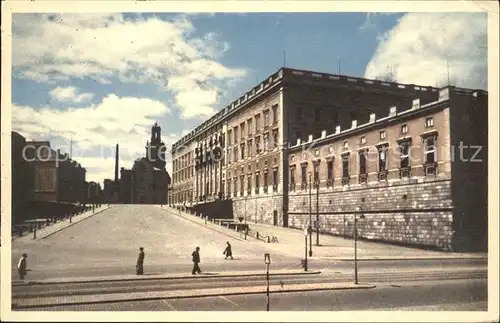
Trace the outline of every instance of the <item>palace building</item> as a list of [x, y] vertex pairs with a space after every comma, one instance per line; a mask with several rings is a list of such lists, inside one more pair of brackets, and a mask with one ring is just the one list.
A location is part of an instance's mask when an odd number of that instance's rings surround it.
[[[487, 135], [487, 92], [448, 87], [441, 89], [410, 84], [402, 84], [292, 69], [282, 68], [184, 137], [172, 146], [173, 164], [171, 202], [175, 205], [185, 205], [197, 210], [208, 204], [231, 203], [232, 217], [251, 222], [267, 223], [280, 226], [302, 228], [312, 224], [321, 231], [344, 236], [352, 236], [352, 216], [358, 207], [366, 217], [360, 224], [359, 234], [362, 238], [428, 246], [449, 250], [484, 249], [486, 245]], [[460, 144], [485, 147], [475, 157], [484, 161], [479, 163], [450, 161], [458, 152]], [[421, 155], [419, 159], [414, 159], [411, 151]], [[313, 193], [308, 189], [313, 184]]]

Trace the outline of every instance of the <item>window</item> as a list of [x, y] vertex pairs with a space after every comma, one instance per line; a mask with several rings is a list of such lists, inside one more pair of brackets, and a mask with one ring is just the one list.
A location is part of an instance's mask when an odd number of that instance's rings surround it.
[[296, 139], [302, 139], [302, 131], [296, 131]]
[[378, 147], [378, 179], [381, 180], [386, 180], [387, 178], [388, 163], [387, 158], [387, 154], [388, 146], [384, 145], [385, 146]]
[[306, 188], [307, 184], [307, 164], [305, 163], [301, 165], [301, 188], [304, 189]]
[[259, 192], [260, 184], [260, 174], [257, 172], [255, 175], [255, 191], [258, 195]]
[[296, 169], [294, 165], [293, 167], [290, 168], [290, 190], [293, 191], [295, 190], [295, 173]]
[[386, 132], [384, 131], [380, 131], [380, 140], [385, 140], [386, 138]]
[[269, 172], [265, 171], [263, 176], [264, 178], [264, 192], [267, 193], [268, 189], [268, 173]]
[[404, 134], [408, 133], [408, 128], [407, 124], [403, 124], [402, 126], [401, 124], [401, 134]]
[[269, 133], [265, 133], [264, 136], [264, 143], [263, 141], [264, 146], [264, 150], [267, 151], [269, 148]]
[[279, 142], [278, 129], [274, 129], [272, 135], [273, 133], [273, 146], [274, 148], [278, 147]]
[[435, 175], [436, 173], [436, 163], [437, 159], [436, 142], [436, 136], [432, 135], [434, 136], [429, 136], [425, 138], [424, 139], [424, 149], [425, 159], [424, 163], [425, 173], [427, 175]]
[[251, 189], [252, 187], [251, 182], [252, 184], [251, 177], [252, 176], [248, 175], [247, 184], [247, 192], [249, 196], [251, 193]]
[[234, 177], [234, 196], [237, 196], [238, 190], [238, 181], [237, 177]]
[[245, 137], [245, 123], [241, 123], [240, 126], [240, 137], [243, 138]]
[[328, 160], [327, 163], [327, 187], [333, 186], [334, 172], [334, 165], [333, 160]]
[[252, 133], [252, 119], [248, 119], [250, 120], [247, 120], [247, 129], [248, 135], [251, 135]]
[[228, 161], [228, 163], [231, 163], [232, 161], [231, 156], [232, 156], [230, 152], [229, 151], [227, 155]]
[[260, 114], [259, 114], [255, 116], [255, 130], [257, 133], [260, 129]]
[[401, 178], [406, 177], [410, 177], [410, 150], [411, 142], [409, 141], [403, 141], [405, 142], [400, 142], [399, 146], [400, 154], [400, 176]]
[[366, 155], [366, 151], [364, 150], [359, 152], [359, 182], [362, 183], [366, 183], [367, 181], [367, 174]]
[[269, 110], [265, 110], [264, 113], [264, 128], [267, 128], [269, 125]]
[[243, 196], [244, 194], [244, 180], [245, 176], [243, 175], [241, 175], [240, 178], [240, 196]]
[[434, 122], [433, 117], [430, 117], [426, 118], [425, 124], [426, 128], [429, 128], [434, 126]]
[[234, 162], [237, 162], [238, 160], [238, 147], [236, 147], [238, 146], [234, 147], [233, 151], [234, 155]]
[[278, 122], [278, 106], [277, 104], [272, 107], [273, 119], [273, 125], [277, 124]]
[[243, 159], [245, 158], [245, 145], [243, 142], [240, 146], [241, 155], [240, 153], [241, 159]]
[[277, 192], [278, 182], [278, 170], [276, 167], [273, 171], [273, 191], [276, 192]]
[[366, 144], [366, 137], [364, 136], [363, 135], [360, 139], [360, 143], [362, 144]]
[[247, 141], [247, 150], [248, 152], [247, 151], [248, 156], [252, 155], [253, 153], [252, 141], [251, 139]]
[[348, 143], [348, 141], [344, 141], [343, 146], [344, 150], [347, 150], [349, 148]]
[[342, 184], [344, 185], [349, 183], [349, 175], [350, 177], [349, 168], [349, 154], [344, 154], [342, 157]]
[[314, 179], [314, 183], [315, 185], [319, 185], [319, 162], [315, 162], [314, 165], [314, 173], [313, 177]]
[[259, 136], [255, 137], [255, 139], [256, 152], [258, 155], [261, 151], [261, 149], [260, 136]]
[[233, 128], [234, 130], [234, 142], [237, 142], [238, 138], [238, 128], [237, 126]]

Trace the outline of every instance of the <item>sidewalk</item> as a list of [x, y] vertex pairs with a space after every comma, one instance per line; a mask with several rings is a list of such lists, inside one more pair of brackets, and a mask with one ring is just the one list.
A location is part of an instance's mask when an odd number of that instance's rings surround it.
[[[45, 284], [74, 283], [89, 283], [102, 282], [125, 281], [156, 280], [192, 279], [232, 277], [247, 277], [266, 276], [266, 272], [262, 270], [260, 271], [237, 271], [209, 274], [192, 275], [183, 273], [177, 274], [171, 274], [147, 275], [140, 276], [136, 275], [105, 276], [89, 278], [85, 277], [52, 278], [48, 279], [23, 281], [19, 280], [13, 280], [11, 284], [16, 285]], [[321, 274], [321, 272], [316, 270], [311, 270], [306, 272], [302, 270], [288, 270], [270, 270], [270, 276], [307, 275], [314, 275]]]
[[[129, 302], [151, 300], [205, 297], [251, 294], [266, 294], [266, 285], [261, 286], [212, 288], [193, 290], [177, 290], [153, 292], [135, 292], [114, 294], [81, 295], [58, 297], [17, 298], [12, 300], [13, 308], [34, 307], [46, 307], [60, 305], [76, 305], [98, 303], [123, 302]], [[280, 286], [272, 285], [269, 287], [270, 293], [293, 292], [327, 290], [356, 289], [363, 289], [374, 288], [375, 285], [366, 284], [340, 283], [316, 283], [312, 284], [297, 284]]]
[[[245, 241], [244, 237], [241, 233], [237, 232], [233, 229], [229, 229], [225, 227], [207, 220], [206, 223], [204, 218], [198, 217], [194, 215], [174, 209], [167, 206], [162, 206], [164, 207], [160, 207], [163, 211], [168, 212], [172, 214], [183, 218], [199, 225], [206, 227], [206, 228], [217, 232], [223, 234], [236, 240]], [[257, 240], [249, 236], [248, 235], [247, 240], [252, 240], [256, 241]]]
[[81, 214], [71, 217], [71, 224], [69, 219], [63, 220], [48, 226], [44, 226], [43, 228], [37, 230], [36, 235], [36, 239], [33, 239], [33, 232], [26, 234], [22, 236], [16, 236], [12, 237], [12, 240], [18, 242], [24, 242], [44, 239], [64, 229], [84, 220], [104, 211], [110, 208], [112, 206], [103, 205], [99, 208], [96, 208], [94, 212], [91, 210]]
[[[426, 250], [363, 240], [358, 240], [357, 245], [358, 260], [408, 260], [413, 259], [417, 260], [430, 259], [487, 259], [487, 253], [458, 253]], [[305, 239], [303, 231], [298, 229], [278, 227], [269, 225], [248, 223], [251, 230], [256, 231], [267, 236], [278, 236], [278, 243], [266, 243], [267, 247], [294, 255], [304, 254], [305, 248]], [[320, 245], [316, 247], [316, 232], [312, 233], [312, 246], [313, 254], [312, 259], [352, 260], [354, 252], [354, 241], [349, 238], [338, 237], [326, 234], [320, 234], [319, 239]], [[307, 243], [309, 250], [309, 236]]]

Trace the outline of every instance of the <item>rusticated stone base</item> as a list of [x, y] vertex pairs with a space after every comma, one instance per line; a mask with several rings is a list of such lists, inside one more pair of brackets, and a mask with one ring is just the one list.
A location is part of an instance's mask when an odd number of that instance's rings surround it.
[[235, 220], [238, 220], [239, 217], [243, 218], [243, 222], [252, 223], [260, 223], [283, 226], [282, 207], [282, 195], [275, 193], [275, 195], [270, 194], [266, 195], [252, 196], [246, 198], [244, 197], [233, 197], [233, 211]]
[[312, 226], [316, 219], [317, 205], [318, 203], [320, 232], [327, 232], [335, 235], [352, 237], [353, 229], [354, 213], [358, 206], [365, 219], [358, 219], [358, 237], [367, 239], [434, 247], [444, 250], [452, 250], [453, 226], [453, 217], [450, 180], [422, 181], [415, 180], [363, 186], [357, 185], [350, 188], [320, 188], [319, 194], [314, 188], [310, 195], [308, 190], [290, 193], [289, 227], [304, 228], [309, 224], [310, 200], [312, 208]]

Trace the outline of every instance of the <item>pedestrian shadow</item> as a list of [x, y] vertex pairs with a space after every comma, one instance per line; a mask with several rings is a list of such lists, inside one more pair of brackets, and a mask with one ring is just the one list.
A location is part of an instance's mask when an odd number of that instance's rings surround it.
[[207, 272], [203, 272], [198, 275], [209, 276], [215, 276], [220, 274], [218, 273]]

